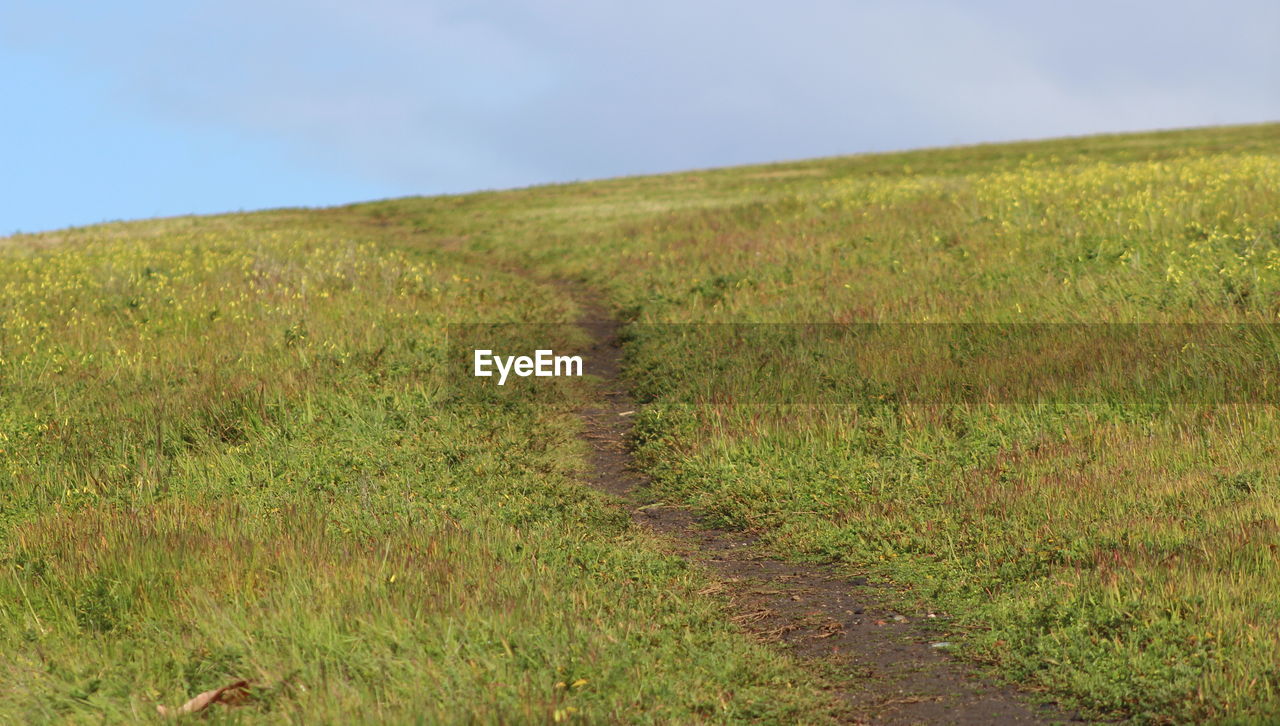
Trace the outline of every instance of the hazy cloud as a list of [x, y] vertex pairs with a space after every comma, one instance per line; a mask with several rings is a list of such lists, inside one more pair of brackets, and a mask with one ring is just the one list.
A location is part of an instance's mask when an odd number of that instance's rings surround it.
[[935, 144], [1280, 118], [1280, 5], [1271, 0], [1206, 3], [1130, 2], [881, 2], [722, 0], [616, 3], [569, 0], [453, 3], [370, 0], [361, 3], [227, 0], [219, 2], [77, 4], [19, 3], [0, 13], [5, 39], [110, 76], [118, 103], [139, 105], [185, 124], [234, 129], [282, 143], [299, 159], [414, 190], [443, 191]]

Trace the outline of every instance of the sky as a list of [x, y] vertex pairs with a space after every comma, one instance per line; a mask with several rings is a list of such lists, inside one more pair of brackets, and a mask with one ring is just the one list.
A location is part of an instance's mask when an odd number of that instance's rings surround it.
[[1280, 4], [1274, 0], [1077, 0], [787, 0], [570, 0], [437, 2], [432, 0], [182, 0], [178, 2], [0, 0], [0, 235], [114, 220], [289, 206], [319, 206], [398, 196], [445, 193], [873, 151], [1080, 134], [1280, 120]]

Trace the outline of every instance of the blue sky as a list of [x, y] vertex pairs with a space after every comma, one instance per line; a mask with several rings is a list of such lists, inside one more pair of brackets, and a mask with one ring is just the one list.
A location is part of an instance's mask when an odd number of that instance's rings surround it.
[[0, 0], [0, 235], [115, 219], [343, 202], [890, 149], [1100, 132], [1280, 120], [1280, 4], [1272, 0], [1221, 0], [1214, 2], [943, 0], [649, 0], [645, 3], [574, 0], [440, 2], [400, 0], [218, 0], [79, 2]]

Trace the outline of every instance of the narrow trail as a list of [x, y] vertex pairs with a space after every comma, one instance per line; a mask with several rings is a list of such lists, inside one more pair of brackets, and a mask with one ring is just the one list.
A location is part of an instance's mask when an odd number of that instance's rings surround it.
[[830, 663], [847, 676], [835, 695], [848, 706], [843, 720], [856, 724], [1048, 724], [1083, 720], [1049, 705], [1033, 705], [1013, 689], [988, 682], [934, 645], [944, 640], [945, 621], [928, 613], [897, 612], [882, 587], [819, 565], [786, 562], [761, 554], [752, 535], [700, 526], [698, 514], [688, 509], [663, 505], [643, 506], [642, 493], [649, 481], [632, 467], [627, 443], [635, 405], [620, 382], [622, 352], [618, 334], [620, 326], [595, 292], [577, 283], [561, 281], [555, 284], [578, 303], [584, 317], [579, 324], [593, 339], [587, 354], [591, 371], [603, 376], [604, 390], [596, 404], [579, 412], [584, 422], [584, 437], [591, 447], [590, 485], [622, 500], [635, 521], [666, 538], [682, 556], [714, 574], [716, 591], [728, 597], [738, 626], [766, 641], [785, 644], [798, 658]]

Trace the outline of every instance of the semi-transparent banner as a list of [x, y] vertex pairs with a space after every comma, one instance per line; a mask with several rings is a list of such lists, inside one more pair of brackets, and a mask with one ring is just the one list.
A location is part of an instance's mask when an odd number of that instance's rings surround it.
[[[619, 336], [623, 381], [639, 400], [679, 403], [851, 403], [869, 401], [1007, 403], [1280, 403], [1280, 324], [859, 323], [855, 324], [658, 324], [625, 326]], [[495, 394], [539, 388], [551, 391], [579, 380], [614, 376], [617, 348], [599, 343], [577, 325], [471, 324], [450, 326], [447, 383], [454, 397], [492, 400]]]

